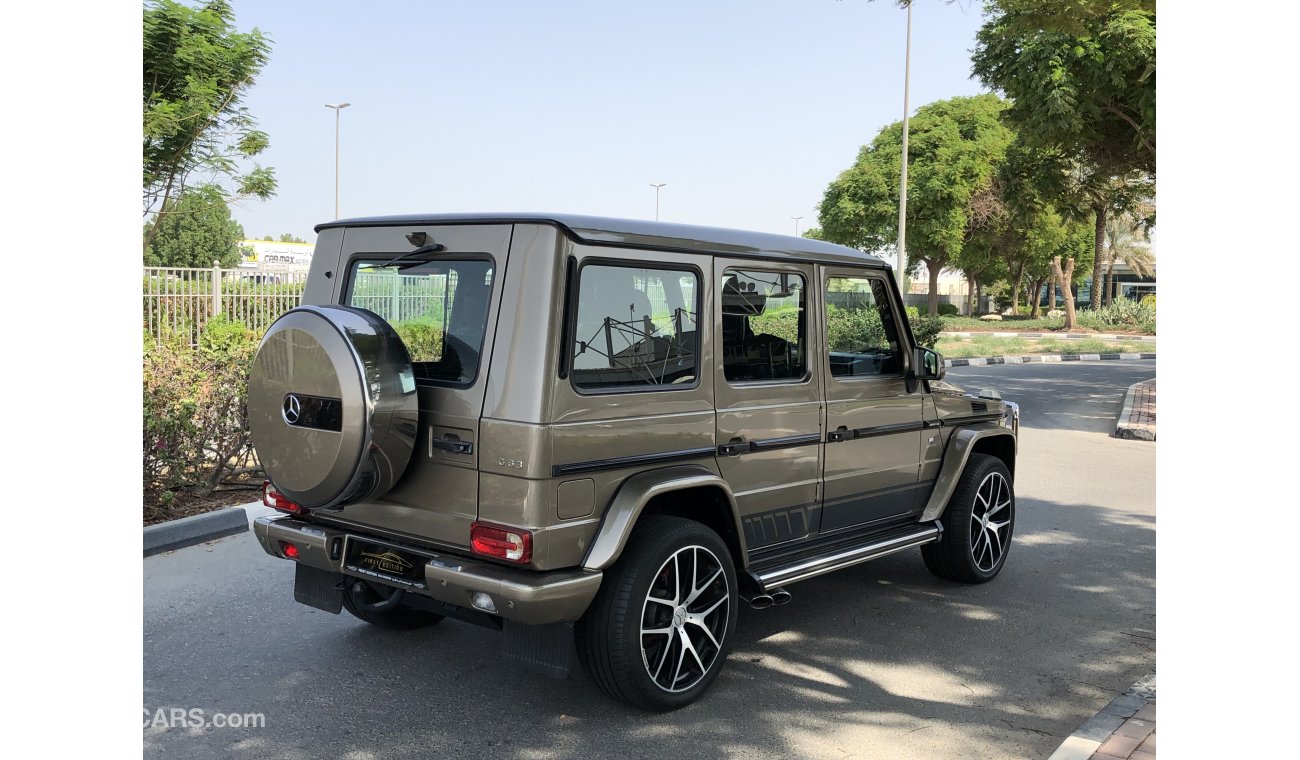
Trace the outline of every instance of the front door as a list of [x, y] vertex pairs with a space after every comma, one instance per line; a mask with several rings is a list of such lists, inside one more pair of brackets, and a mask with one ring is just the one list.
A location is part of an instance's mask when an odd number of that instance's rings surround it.
[[811, 360], [818, 343], [812, 339], [819, 322], [809, 294], [815, 283], [812, 266], [715, 258], [713, 275], [716, 291], [714, 323], [715, 395], [719, 470], [734, 491], [742, 519], [748, 549], [752, 551], [804, 538], [817, 529], [820, 500], [821, 408], [819, 370]]
[[908, 361], [896, 296], [887, 272], [863, 269], [819, 267], [825, 307], [826, 347], [818, 361], [824, 371], [827, 441], [824, 445], [824, 500], [821, 533], [858, 527], [885, 526], [905, 518], [914, 510], [920, 463], [924, 394], [909, 391], [906, 377]]

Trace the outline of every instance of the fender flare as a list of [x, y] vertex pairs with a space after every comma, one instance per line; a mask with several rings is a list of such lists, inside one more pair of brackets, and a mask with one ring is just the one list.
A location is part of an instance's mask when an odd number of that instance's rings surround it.
[[583, 561], [583, 568], [588, 571], [604, 570], [614, 563], [621, 554], [639, 517], [647, 504], [656, 496], [686, 489], [706, 486], [719, 488], [725, 496], [741, 549], [740, 561], [747, 564], [743, 531], [734, 495], [727, 482], [716, 473], [697, 465], [684, 465], [644, 471], [631, 476], [624, 481], [606, 509], [599, 528]]
[[940, 518], [958, 483], [976, 443], [981, 440], [997, 436], [1010, 436], [1014, 442], [1015, 436], [1011, 429], [992, 423], [983, 423], [959, 428], [952, 435], [946, 447], [944, 458], [939, 474], [926, 506], [920, 518], [921, 522], [933, 521]]

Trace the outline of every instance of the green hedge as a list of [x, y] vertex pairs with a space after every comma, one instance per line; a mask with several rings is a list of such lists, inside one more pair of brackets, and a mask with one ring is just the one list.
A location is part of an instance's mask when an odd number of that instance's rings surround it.
[[200, 335], [198, 347], [191, 347], [186, 339], [173, 337], [157, 345], [152, 335], [144, 334], [143, 441], [143, 479], [146, 498], [146, 518], [165, 519], [175, 491], [193, 490], [205, 495], [215, 489], [222, 480], [233, 475], [251, 451], [246, 418], [247, 373], [256, 352], [259, 337], [242, 324], [219, 317], [210, 321]]

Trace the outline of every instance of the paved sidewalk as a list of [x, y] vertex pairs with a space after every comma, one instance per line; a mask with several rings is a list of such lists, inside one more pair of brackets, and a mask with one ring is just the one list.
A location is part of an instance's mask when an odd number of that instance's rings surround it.
[[1156, 441], [1156, 377], [1152, 379], [1134, 384], [1128, 390], [1122, 410], [1118, 419], [1114, 436], [1119, 438]]
[[1156, 679], [1153, 673], [1137, 683], [1127, 692], [1109, 703], [1091, 719], [1077, 730], [1050, 756], [1049, 760], [1156, 760]]

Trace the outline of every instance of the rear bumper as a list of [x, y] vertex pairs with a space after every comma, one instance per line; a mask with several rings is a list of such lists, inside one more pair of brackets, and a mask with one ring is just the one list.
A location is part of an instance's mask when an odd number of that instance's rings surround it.
[[[405, 590], [469, 609], [475, 609], [471, 601], [474, 594], [480, 592], [490, 595], [496, 607], [496, 614], [505, 619], [532, 625], [575, 621], [583, 615], [599, 589], [602, 573], [584, 571], [580, 569], [540, 572], [510, 568], [471, 558], [425, 551], [433, 556], [423, 569], [427, 588]], [[343, 540], [346, 532], [309, 524], [289, 516], [257, 518], [254, 522], [254, 533], [266, 552], [274, 557], [282, 558], [279, 541], [290, 542], [299, 549], [299, 562], [319, 569], [374, 581], [373, 577], [348, 571], [340, 557], [331, 558], [330, 551], [336, 539]]]

